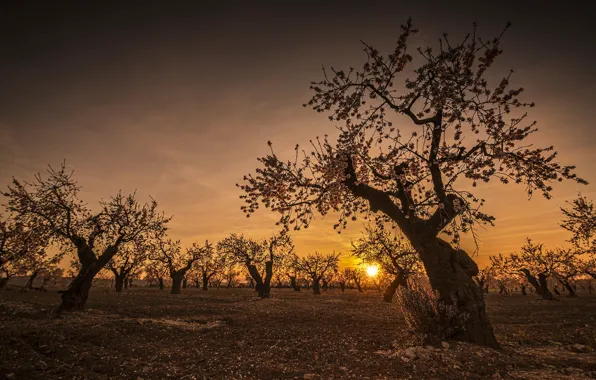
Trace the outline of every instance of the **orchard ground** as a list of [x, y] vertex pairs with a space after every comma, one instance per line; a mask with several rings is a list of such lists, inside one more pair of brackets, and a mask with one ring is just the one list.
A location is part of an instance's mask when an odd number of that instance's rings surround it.
[[182, 295], [173, 295], [155, 288], [131, 288], [118, 295], [110, 287], [95, 287], [92, 291], [85, 311], [56, 316], [52, 312], [60, 302], [56, 288], [45, 292], [31, 291], [23, 293], [14, 287], [0, 292], [0, 378], [9, 379], [304, 379], [352, 378], [357, 379], [486, 379], [496, 378], [527, 379], [575, 379], [596, 378], [596, 296], [583, 293], [577, 298], [559, 297], [558, 301], [540, 301], [534, 296], [487, 294], [487, 308], [503, 350], [497, 351], [468, 344], [449, 342], [447, 347], [410, 348], [413, 344], [406, 325], [395, 304], [382, 303], [379, 292], [370, 290], [361, 295], [350, 289], [344, 294], [333, 288], [316, 297], [310, 291], [294, 292], [288, 289], [272, 289], [272, 299], [257, 299], [252, 289], [246, 288], [198, 290], [193, 288], [183, 289]]

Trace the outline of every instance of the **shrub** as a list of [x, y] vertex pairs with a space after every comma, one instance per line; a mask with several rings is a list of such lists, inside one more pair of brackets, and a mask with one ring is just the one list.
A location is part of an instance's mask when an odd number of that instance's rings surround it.
[[465, 324], [468, 318], [468, 314], [459, 311], [457, 305], [447, 304], [440, 300], [437, 292], [422, 287], [409, 289], [400, 287], [397, 292], [397, 303], [402, 312], [406, 322], [411, 331], [418, 341], [423, 344], [436, 344], [441, 341], [452, 338], [462, 331], [465, 331]]

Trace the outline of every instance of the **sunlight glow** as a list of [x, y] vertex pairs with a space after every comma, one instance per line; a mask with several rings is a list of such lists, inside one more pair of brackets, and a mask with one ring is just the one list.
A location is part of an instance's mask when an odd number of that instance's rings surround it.
[[366, 268], [366, 272], [369, 277], [375, 277], [378, 273], [378, 267], [373, 265], [374, 266], [369, 266]]

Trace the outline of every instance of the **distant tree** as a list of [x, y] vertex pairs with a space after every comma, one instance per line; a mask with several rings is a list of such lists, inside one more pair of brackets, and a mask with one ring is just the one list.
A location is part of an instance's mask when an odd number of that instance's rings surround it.
[[331, 253], [324, 255], [317, 252], [303, 257], [296, 257], [295, 265], [311, 279], [312, 283], [313, 293], [316, 295], [320, 294], [320, 283], [323, 277], [329, 272], [337, 271], [340, 253]]
[[[316, 212], [324, 214], [334, 211], [340, 216], [336, 228], [344, 228], [349, 220], [355, 220], [362, 215], [373, 218], [380, 224], [391, 222], [400, 228], [420, 256], [432, 286], [440, 295], [439, 302], [455, 306], [468, 316], [465, 328], [451, 338], [497, 347], [498, 343], [485, 312], [483, 295], [472, 279], [478, 272], [477, 266], [467, 253], [457, 247], [461, 234], [473, 231], [478, 224], [493, 224], [494, 218], [481, 210], [484, 200], [477, 197], [469, 188], [496, 179], [504, 183], [524, 183], [529, 196], [537, 190], [550, 199], [551, 183], [565, 179], [586, 183], [573, 173], [574, 167], [558, 164], [553, 147], [535, 148], [528, 146], [525, 139], [537, 130], [534, 122], [527, 122], [527, 114], [513, 111], [535, 104], [519, 101], [523, 88], [509, 88], [511, 72], [495, 86], [489, 86], [485, 75], [501, 52], [500, 37], [486, 41], [472, 33], [456, 44], [445, 35], [437, 49], [426, 47], [418, 49], [420, 64], [413, 70], [414, 76], [404, 80], [404, 89], [395, 88], [395, 83], [413, 58], [407, 49], [409, 37], [416, 32], [409, 19], [392, 52], [385, 57], [370, 45], [365, 44], [366, 61], [360, 70], [324, 70], [324, 79], [311, 85], [314, 95], [307, 105], [319, 112], [327, 112], [331, 121], [338, 124], [339, 136], [336, 143], [330, 142], [327, 136], [312, 143], [312, 151], [303, 151], [303, 158], [299, 161], [299, 146], [294, 160], [280, 159], [274, 152], [258, 160], [263, 165], [240, 186], [246, 205], [242, 209], [249, 215], [257, 210], [260, 203], [281, 214], [280, 223], [299, 229], [308, 227]], [[394, 127], [392, 121], [405, 118], [411, 122], [414, 132]], [[438, 236], [450, 235], [456, 248]]]
[[486, 293], [488, 293], [488, 291], [489, 287], [488, 287], [490, 280], [492, 277], [493, 268], [489, 267], [485, 267], [487, 268], [480, 269], [477, 275], [473, 277], [475, 282], [476, 282], [480, 289]]
[[0, 219], [0, 290], [6, 285], [11, 277], [28, 266], [38, 263], [47, 257], [45, 248], [48, 244], [48, 240], [39, 229], [33, 228], [13, 218], [7, 218], [5, 219]]
[[282, 262], [280, 271], [288, 278], [291, 288], [295, 291], [301, 291], [301, 288], [299, 284], [299, 279], [301, 274], [300, 269], [297, 265], [298, 260], [298, 256], [293, 252], [290, 254], [286, 255]]
[[64, 273], [64, 269], [59, 267], [58, 265], [53, 265], [47, 267], [43, 269], [38, 273], [38, 277], [41, 279], [41, 283], [37, 290], [45, 291], [46, 286], [51, 284], [55, 285], [57, 281], [62, 277]]
[[164, 235], [154, 240], [152, 251], [148, 259], [162, 263], [168, 270], [172, 283], [171, 294], [180, 294], [183, 280], [186, 274], [197, 261], [204, 255], [209, 255], [213, 248], [211, 244], [207, 241], [204, 246], [200, 246], [196, 243], [182, 252], [180, 241], [169, 239]]
[[169, 218], [157, 212], [157, 203], [153, 200], [147, 204], [139, 205], [134, 193], [126, 196], [119, 193], [107, 201], [100, 201], [100, 212], [92, 213], [88, 206], [78, 198], [80, 188], [72, 178], [72, 172], [68, 174], [64, 163], [59, 170], [49, 168], [45, 179], [39, 174], [35, 176], [35, 181], [31, 183], [15, 179], [4, 195], [8, 198], [8, 210], [25, 223], [47, 235], [64, 247], [75, 247], [77, 254], [77, 258], [81, 265], [79, 271], [67, 290], [62, 293], [62, 302], [58, 311], [67, 311], [83, 309], [95, 276], [118, 252], [122, 245], [133, 241], [140, 236], [153, 234], [164, 230]]
[[356, 286], [359, 293], [363, 293], [363, 290], [362, 285], [365, 275], [365, 274], [364, 270], [360, 267], [349, 268], [349, 274], [351, 279], [354, 283]]
[[147, 261], [144, 265], [145, 280], [148, 281], [150, 287], [155, 282], [161, 291], [165, 288], [165, 280], [169, 275], [169, 270], [166, 264], [160, 261]]
[[147, 258], [149, 247], [147, 243], [137, 239], [137, 241], [126, 244], [121, 247], [119, 254], [114, 256], [108, 261], [107, 268], [113, 273], [115, 282], [115, 289], [118, 293], [122, 292], [123, 288], [128, 288], [128, 284], [129, 276], [145, 262]]
[[583, 255], [587, 256], [583, 263], [578, 263], [582, 271], [587, 274], [596, 279], [596, 211], [592, 202], [580, 194], [578, 197], [571, 202], [566, 202], [572, 207], [568, 208], [561, 208], [564, 216], [561, 226], [572, 233], [572, 238], [569, 240], [577, 251], [578, 255]]
[[232, 261], [245, 265], [250, 275], [255, 284], [255, 288], [260, 298], [270, 298], [271, 280], [273, 276], [274, 264], [283, 262], [283, 257], [293, 252], [293, 245], [291, 239], [287, 234], [282, 232], [269, 239], [258, 241], [246, 238], [242, 235], [232, 234], [218, 243], [218, 250], [224, 254], [228, 255]]
[[375, 228], [372, 224], [365, 227], [364, 236], [355, 243], [352, 243], [352, 255], [367, 263], [374, 263], [379, 265], [384, 272], [394, 277], [386, 288], [382, 299], [386, 302], [392, 302], [396, 290], [399, 286], [408, 287], [407, 279], [413, 274], [422, 271], [422, 264], [419, 258], [418, 254], [408, 242], [391, 233], [385, 229]]
[[345, 292], [345, 289], [348, 284], [351, 280], [352, 279], [351, 274], [351, 272], [349, 268], [345, 268], [343, 269], [339, 269], [336, 271], [336, 275], [335, 277], [336, 281], [339, 285], [342, 292], [342, 293]]
[[[196, 263], [195, 266], [201, 277], [202, 286], [202, 290], [207, 291], [209, 282], [211, 278], [221, 272], [226, 265], [226, 258], [223, 254], [219, 254], [215, 249], [211, 249], [213, 250], [206, 251]], [[220, 285], [223, 280], [223, 276], [219, 282], [219, 283]]]
[[568, 296], [576, 298], [577, 294], [571, 283], [572, 279], [579, 275], [582, 271], [582, 263], [575, 253], [571, 250], [558, 249], [556, 252], [558, 254], [560, 262], [553, 274], [556, 279], [568, 292]]
[[571, 250], [555, 249], [545, 249], [542, 243], [534, 243], [529, 237], [519, 253], [512, 253], [509, 257], [505, 257], [501, 254], [490, 257], [492, 265], [496, 268], [495, 272], [502, 273], [515, 274], [519, 276], [523, 276], [533, 287], [536, 293], [546, 300], [552, 300], [553, 296], [548, 285], [548, 280], [551, 276], [555, 276], [565, 268], [566, 264], [575, 259], [575, 255]]
[[41, 274], [45, 273], [50, 274], [55, 273], [55, 269], [63, 258], [63, 253], [53, 255], [49, 255], [45, 252], [41, 254], [38, 253], [26, 255], [18, 261], [19, 271], [23, 275], [28, 276], [28, 280], [23, 290], [27, 290], [32, 289], [35, 281]]

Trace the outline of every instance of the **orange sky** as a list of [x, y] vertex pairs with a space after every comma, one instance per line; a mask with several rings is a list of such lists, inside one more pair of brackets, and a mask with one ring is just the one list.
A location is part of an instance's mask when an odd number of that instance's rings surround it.
[[[509, 19], [514, 23], [504, 40], [505, 55], [499, 60], [497, 75], [515, 68], [513, 84], [527, 88], [525, 98], [537, 103], [529, 118], [538, 120], [539, 132], [531, 141], [541, 145], [555, 144], [563, 163], [578, 165], [577, 173], [591, 183], [587, 187], [568, 182], [555, 185], [554, 200], [547, 201], [537, 195], [529, 202], [521, 186], [482, 185], [476, 193], [488, 200], [486, 210], [497, 218], [496, 226], [480, 232], [479, 263], [487, 263], [487, 255], [516, 250], [527, 236], [553, 246], [562, 245], [568, 234], [558, 226], [561, 206], [579, 191], [596, 200], [596, 161], [593, 110], [596, 85], [593, 58], [594, 37], [580, 32], [592, 16], [572, 9], [526, 6], [509, 11], [499, 1], [490, 9], [471, 8], [463, 3], [457, 8], [433, 8], [436, 14], [448, 14], [453, 17], [433, 19], [425, 7], [406, 1], [378, 12], [373, 4], [367, 10], [345, 1], [342, 9], [305, 2], [302, 6], [232, 7], [219, 9], [147, 6], [141, 9], [56, 9], [49, 5], [5, 12], [0, 20], [7, 30], [0, 42], [9, 47], [0, 60], [0, 185], [5, 186], [12, 176], [29, 179], [48, 164], [57, 165], [65, 158], [83, 187], [83, 198], [92, 204], [119, 191], [137, 191], [142, 198], [152, 195], [166, 212], [174, 215], [171, 235], [188, 243], [197, 240], [217, 240], [234, 231], [256, 237], [270, 235], [276, 216], [263, 209], [248, 220], [240, 210], [239, 191], [234, 184], [256, 167], [256, 157], [268, 153], [267, 140], [273, 141], [277, 154], [291, 153], [296, 142], [305, 145], [313, 137], [334, 131], [325, 116], [300, 106], [309, 99], [309, 81], [321, 79], [320, 65], [343, 67], [360, 64], [364, 60], [359, 38], [383, 49], [391, 48], [401, 22], [411, 15], [420, 32], [413, 42], [433, 43], [444, 29], [455, 39], [463, 34], [462, 26], [477, 20], [482, 34], [492, 38]], [[339, 236], [331, 227], [335, 221], [330, 214], [294, 236], [299, 253], [334, 250], [346, 252], [351, 238], [358, 238], [360, 231], [355, 223]], [[473, 244], [466, 240], [465, 246], [473, 251]]]

